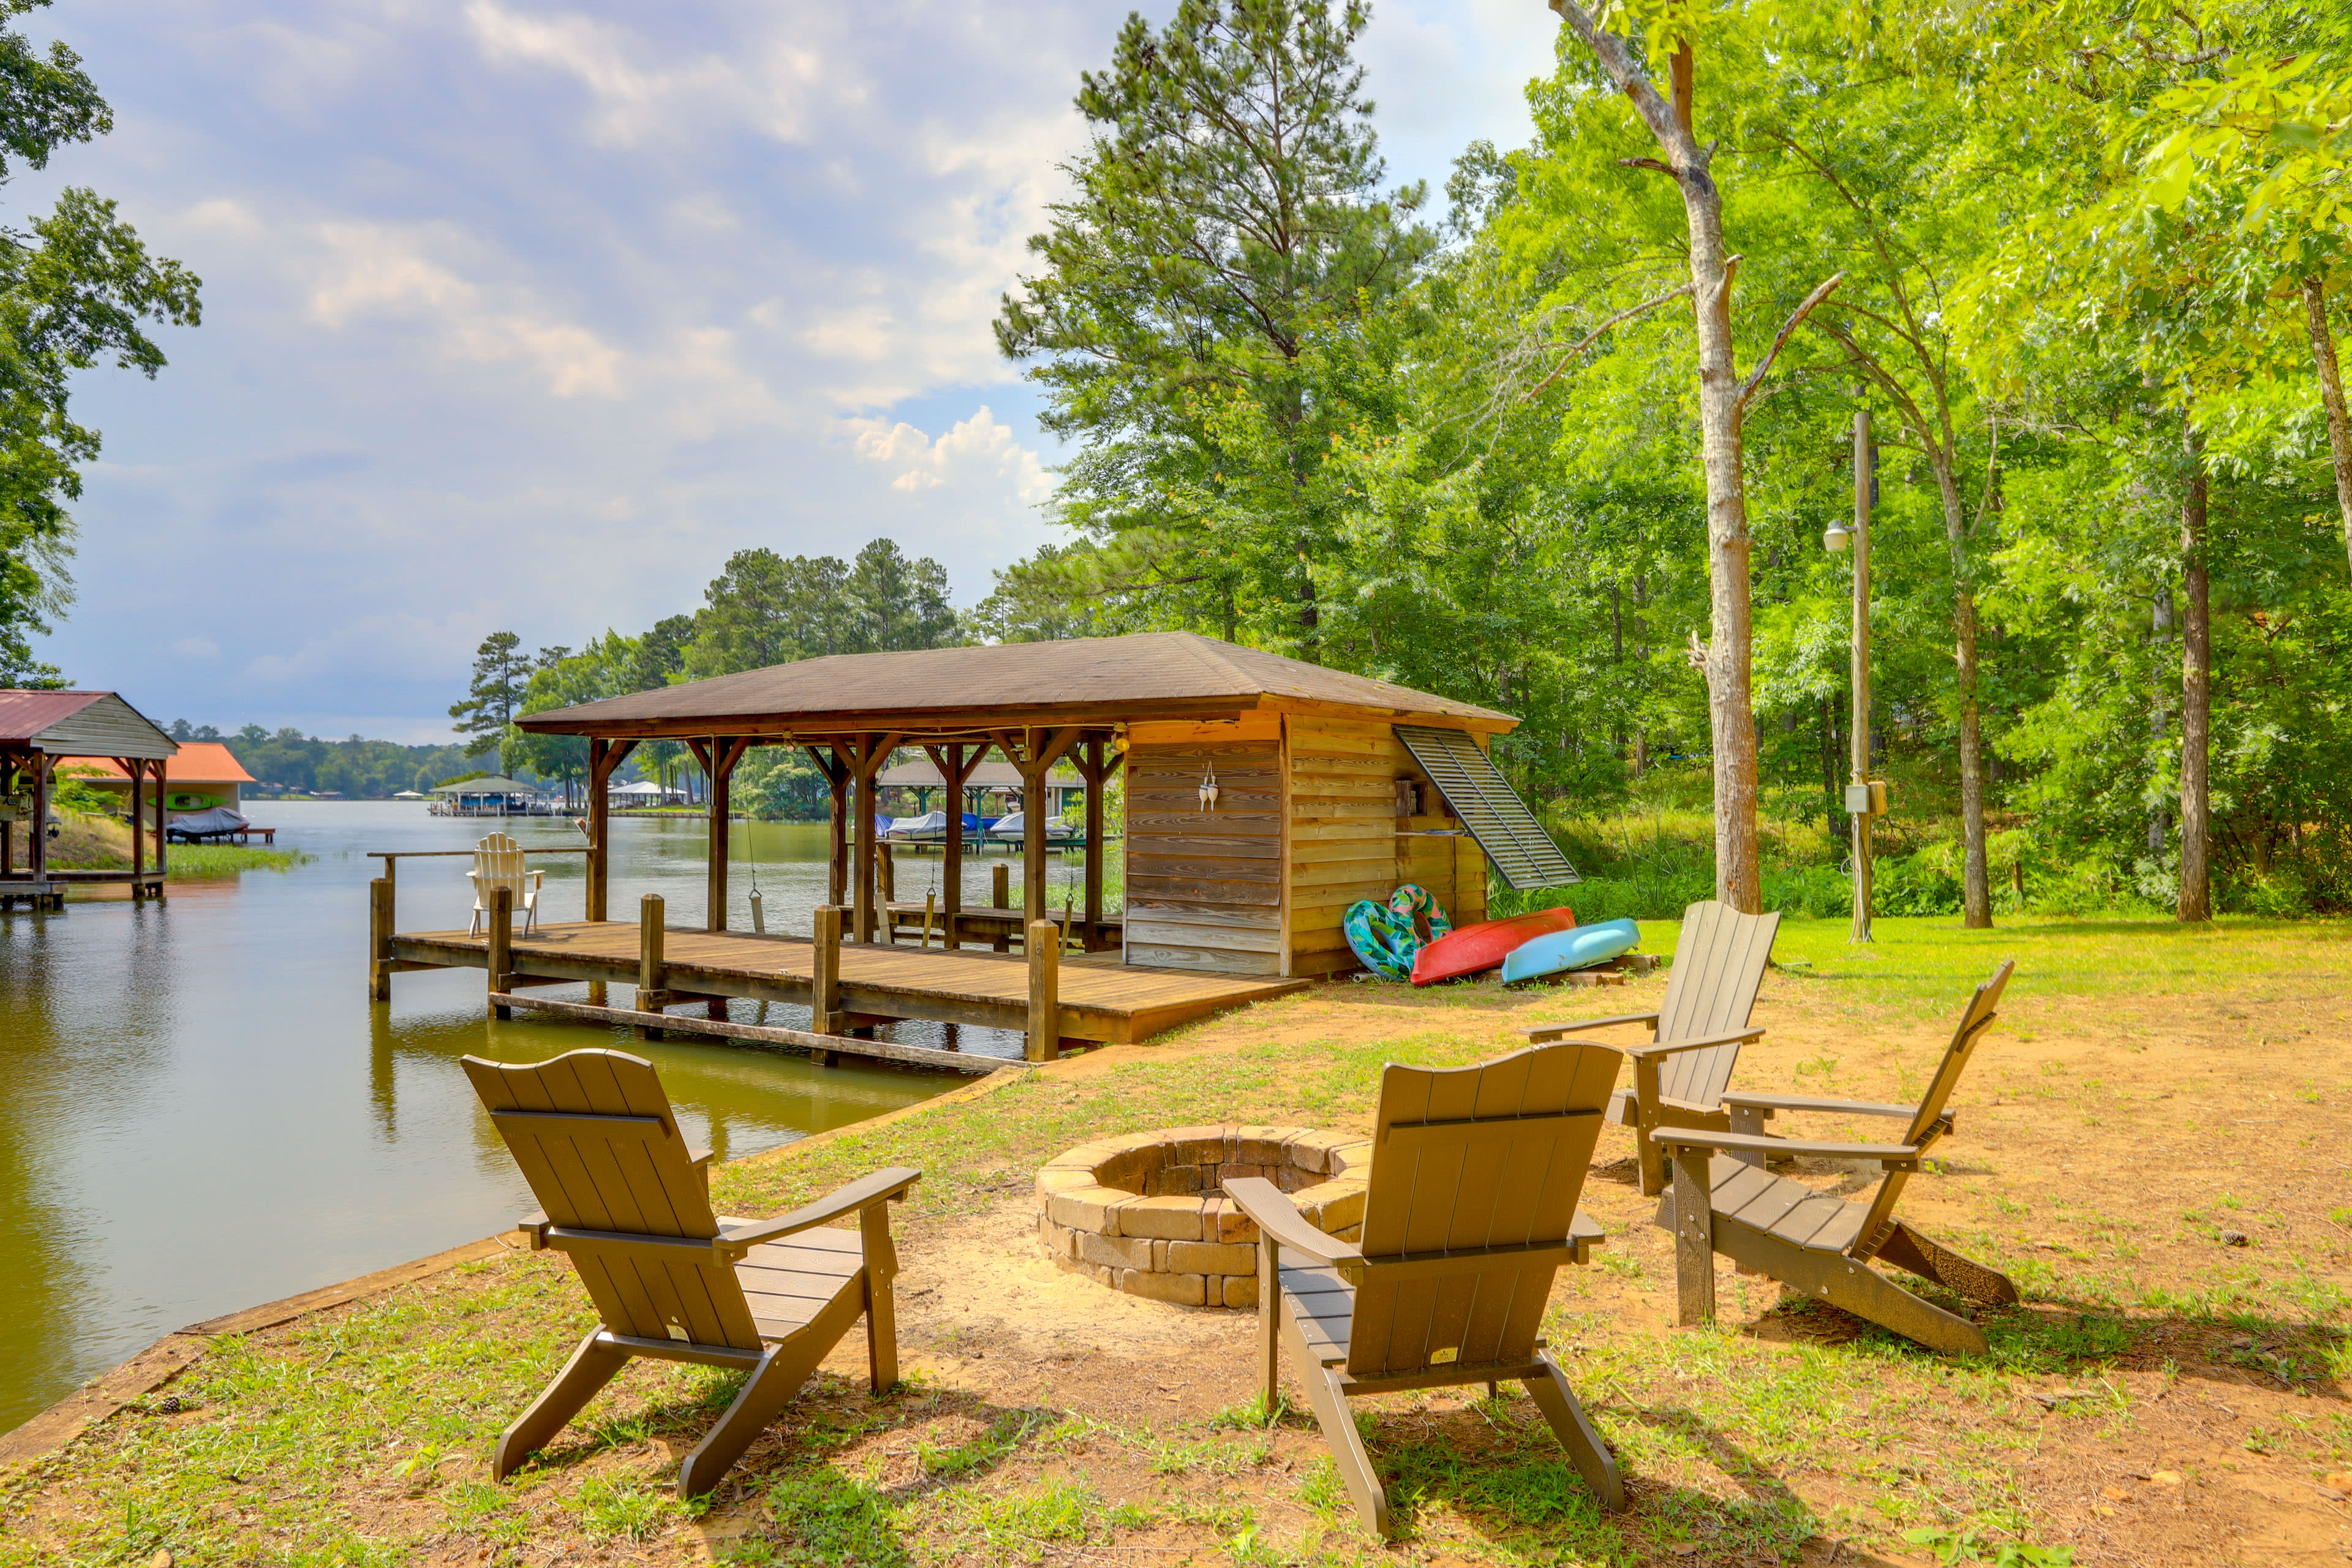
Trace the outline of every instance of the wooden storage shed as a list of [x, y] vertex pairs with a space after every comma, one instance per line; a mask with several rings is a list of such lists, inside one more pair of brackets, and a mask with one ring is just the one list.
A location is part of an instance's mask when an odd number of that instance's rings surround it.
[[[1157, 634], [831, 657], [696, 681], [532, 715], [519, 721], [527, 731], [586, 735], [591, 742], [589, 920], [604, 921], [604, 787], [614, 767], [644, 738], [687, 740], [711, 773], [714, 823], [724, 822], [730, 774], [748, 746], [803, 746], [835, 783], [835, 900], [853, 903], [856, 939], [887, 938], [887, 920], [877, 925], [872, 813], [845, 810], [846, 798], [866, 799], [895, 749], [918, 746], [959, 782], [992, 749], [1021, 770], [1033, 832], [1021, 902], [1032, 916], [1045, 912], [1044, 786], [1049, 769], [1068, 756], [1092, 783], [1127, 766], [1125, 964], [1267, 977], [1324, 975], [1356, 967], [1340, 927], [1346, 907], [1359, 899], [1384, 900], [1403, 880], [1428, 887], [1458, 924], [1485, 918], [1487, 859], [1516, 887], [1572, 882], [1576, 874], [1486, 758], [1488, 742], [1517, 721], [1491, 710], [1188, 633]], [[711, 930], [724, 928], [726, 834], [712, 833]], [[1088, 833], [1088, 929], [1099, 915], [1102, 835]], [[953, 945], [957, 875], [950, 871], [948, 921]]]

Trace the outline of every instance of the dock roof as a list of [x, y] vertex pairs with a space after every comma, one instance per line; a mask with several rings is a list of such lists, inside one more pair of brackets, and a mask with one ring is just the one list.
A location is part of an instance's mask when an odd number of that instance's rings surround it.
[[695, 681], [530, 715], [517, 721], [525, 731], [609, 736], [811, 736], [889, 730], [910, 735], [972, 734], [996, 728], [1229, 716], [1254, 710], [1328, 712], [1337, 710], [1386, 719], [1411, 719], [1486, 731], [1507, 731], [1518, 721], [1492, 710], [1189, 633], [1148, 633], [1129, 636], [826, 657]]
[[180, 747], [162, 730], [111, 691], [11, 689], [0, 689], [0, 749], [51, 754], [159, 759], [175, 756]]

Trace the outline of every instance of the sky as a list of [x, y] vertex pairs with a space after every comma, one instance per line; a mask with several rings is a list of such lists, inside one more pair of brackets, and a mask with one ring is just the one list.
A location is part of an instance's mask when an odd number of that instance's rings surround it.
[[[989, 325], [1083, 132], [1071, 102], [1081, 70], [1103, 68], [1129, 5], [1037, 0], [949, 6], [926, 0], [533, 4], [527, 0], [62, 0], [20, 25], [74, 47], [115, 110], [116, 131], [0, 189], [5, 221], [20, 226], [69, 184], [114, 198], [148, 243], [204, 279], [204, 324], [158, 334], [171, 363], [155, 381], [105, 369], [80, 379], [74, 413], [106, 437], [79, 507], [78, 605], [37, 651], [81, 687], [119, 690], [151, 719], [441, 742], [481, 637], [509, 628], [535, 649], [689, 612], [734, 551], [847, 556], [877, 536], [943, 563], [960, 605], [985, 595], [994, 572], [1056, 535], [1042, 511], [1062, 451], [1036, 425], [1036, 394], [996, 352]], [[1556, 19], [1539, 0], [1384, 0], [1360, 47], [1392, 181], [1428, 179], [1436, 208], [1452, 159], [1475, 138], [1517, 146], [1529, 135], [1524, 84], [1550, 65]]]

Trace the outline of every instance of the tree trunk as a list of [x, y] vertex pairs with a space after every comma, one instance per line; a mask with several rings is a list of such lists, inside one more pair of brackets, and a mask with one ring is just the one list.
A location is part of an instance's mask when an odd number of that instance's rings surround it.
[[2182, 549], [2184, 563], [2180, 801], [2181, 854], [2178, 919], [2186, 923], [2211, 919], [2209, 865], [2210, 810], [2208, 767], [2210, 746], [2210, 625], [2206, 560], [2208, 484], [2202, 458], [2203, 438], [2192, 430], [2187, 441], [2191, 464], [2182, 510]]
[[[2159, 584], [2153, 595], [2151, 615], [2151, 642], [2159, 661], [2162, 657], [2162, 643], [2168, 639], [2173, 628], [2173, 605], [2168, 586]], [[2151, 858], [2162, 855], [2170, 836], [2170, 815], [2160, 799], [2150, 804], [2146, 838], [2147, 847]], [[2159, 687], [2150, 706], [2151, 758], [2161, 752], [2168, 720], [2168, 701], [2163, 689]]]
[[1989, 929], [1992, 924], [1986, 844], [1985, 788], [1979, 686], [1976, 608], [1969, 582], [1965, 514], [1949, 450], [1939, 443], [1929, 443], [1928, 453], [1939, 491], [1955, 590], [1956, 683], [1963, 837], [1965, 856], [1963, 923], [1966, 929]]
[[2323, 285], [2315, 276], [2304, 279], [2303, 291], [2332, 454], [2335, 481], [2347, 546], [2347, 565], [2352, 565], [2352, 418], [2347, 413], [2335, 345], [2326, 321]]
[[1711, 629], [1705, 658], [1712, 731], [1717, 891], [1721, 900], [1744, 912], [1761, 912], [1757, 829], [1757, 745], [1751, 702], [1750, 546], [1745, 508], [1739, 381], [1736, 370], [1730, 305], [1731, 274], [1724, 244], [1721, 192], [1710, 174], [1712, 150], [1697, 143], [1693, 124], [1695, 60], [1687, 39], [1668, 58], [1671, 103], [1662, 98], [1621, 37], [1603, 29], [1579, 0], [1553, 0], [1554, 7], [1637, 110], [1658, 143], [1685, 205], [1698, 352], [1702, 458], [1707, 489]]

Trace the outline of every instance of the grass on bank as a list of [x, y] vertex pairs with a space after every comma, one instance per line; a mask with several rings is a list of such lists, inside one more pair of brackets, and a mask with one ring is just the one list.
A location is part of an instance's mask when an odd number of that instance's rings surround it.
[[[50, 842], [46, 863], [58, 869], [128, 870], [131, 865], [131, 833], [126, 824], [110, 816], [68, 814], [62, 818], [60, 834]], [[167, 846], [166, 865], [172, 879], [204, 879], [235, 875], [247, 870], [287, 870], [316, 858], [301, 850], [268, 846], [207, 843]], [[16, 847], [15, 858], [20, 869], [27, 863], [24, 846]]]
[[[1771, 1343], [1726, 1331], [1660, 1331], [1629, 1321], [1605, 1292], [1625, 1285], [1671, 1299], [1671, 1268], [1613, 1238], [1599, 1270], [1568, 1271], [1546, 1327], [1636, 1490], [1634, 1513], [1600, 1515], [1526, 1399], [1397, 1395], [1359, 1406], [1421, 1555], [1490, 1564], [1788, 1563], [1823, 1536], [1956, 1562], [2059, 1563], [2047, 1498], [2020, 1486], [2021, 1468], [2053, 1447], [2100, 1443], [2155, 1417], [2116, 1368], [2154, 1366], [2157, 1392], [2221, 1373], [2314, 1395], [2246, 1436], [2247, 1449], [2315, 1474], [2352, 1462], [2347, 1300], [2339, 1279], [2294, 1246], [2231, 1255], [2191, 1286], [2158, 1280], [2130, 1247], [2074, 1238], [2127, 1236], [2143, 1215], [2079, 1213], [2062, 1227], [1988, 1225], [1953, 1239], [2019, 1279], [2026, 1304], [1986, 1319], [1996, 1353], [1979, 1364], [1944, 1361], [1875, 1331], [1843, 1343]], [[202, 1363], [0, 1495], [0, 1563], [271, 1563], [310, 1564], [605, 1557], [680, 1563], [702, 1558], [659, 1442], [689, 1445], [733, 1392], [730, 1374], [640, 1362], [550, 1450], [505, 1486], [481, 1479], [488, 1447], [591, 1322], [561, 1265], [525, 1255], [483, 1264], [278, 1331], [218, 1342]], [[1008, 1404], [922, 1377], [882, 1401], [830, 1374], [782, 1417], [776, 1447], [737, 1473], [718, 1501], [741, 1529], [709, 1543], [719, 1561], [744, 1563], [1033, 1563], [1132, 1548], [1166, 1562], [1338, 1564], [1391, 1558], [1360, 1535], [1311, 1426], [1292, 1414], [1266, 1430], [1239, 1413], [1117, 1423], [1047, 1397]], [[1370, 1028], [1343, 1008], [1327, 1030], [1281, 1030], [1310, 996], [1186, 1032], [1239, 1037], [1217, 1057], [1148, 1053], [1003, 1085], [972, 1100], [716, 1171], [713, 1194], [724, 1213], [773, 1213], [885, 1163], [923, 1167], [901, 1237], [1024, 1194], [1042, 1160], [1082, 1140], [1145, 1127], [1213, 1120], [1360, 1125], [1386, 1060], [1455, 1065], [1516, 1044], [1515, 1024], [1604, 1010], [1589, 993], [1511, 996], [1489, 984], [1423, 992], [1373, 986], [1345, 992], [1412, 1009]], [[2348, 971], [2346, 926], [2231, 922], [2207, 932], [2147, 921], [2053, 922], [1963, 935], [1948, 921], [1888, 921], [1872, 950], [1849, 949], [1843, 922], [1790, 922], [1774, 985], [1856, 1025], [1949, 1012], [1997, 954], [2021, 960], [2008, 1011], [2012, 1033], [2031, 1034], [2044, 1005], [2089, 1004], [2158, 985], [2204, 1000], [2284, 984], [2340, 993]], [[1990, 1200], [2058, 1204], [2056, 1194], [1995, 1191]]]

